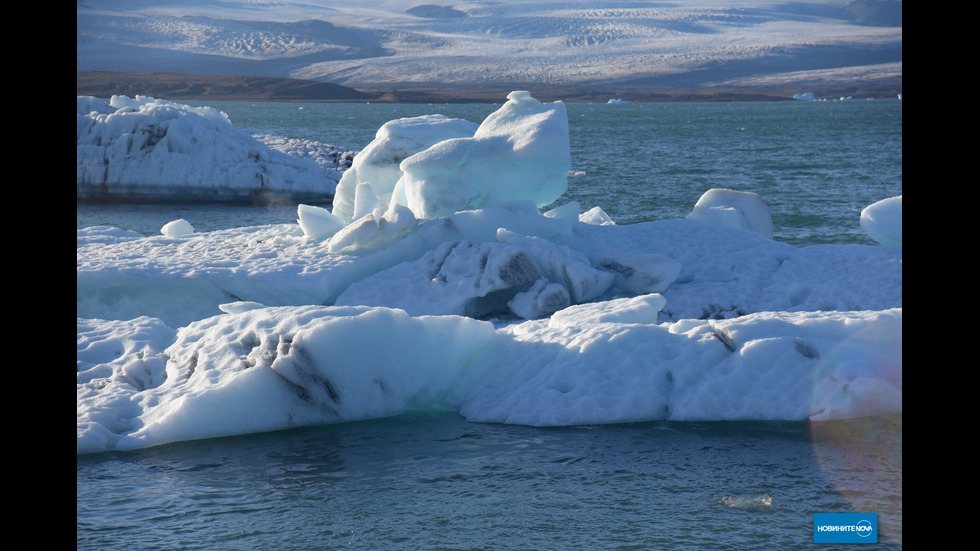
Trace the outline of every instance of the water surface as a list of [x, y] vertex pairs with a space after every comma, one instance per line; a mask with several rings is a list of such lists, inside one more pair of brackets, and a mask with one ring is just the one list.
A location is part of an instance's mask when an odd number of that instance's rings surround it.
[[[555, 428], [470, 423], [452, 412], [413, 411], [393, 418], [175, 444], [130, 452], [77, 456], [77, 548], [89, 550], [426, 549], [544, 550], [565, 549], [822, 549], [813, 543], [812, 514], [834, 512], [878, 513], [880, 536], [873, 549], [899, 549], [902, 541], [902, 415], [831, 423], [771, 423], [767, 422], [657, 423]], [[860, 209], [878, 200], [902, 194], [902, 110], [899, 101], [674, 104], [567, 104], [573, 170], [586, 175], [569, 179], [569, 191], [556, 205], [575, 200], [585, 209], [599, 205], [619, 224], [684, 217], [707, 189], [723, 187], [759, 193], [771, 208], [776, 239], [798, 245], [829, 243], [875, 244], [859, 227]], [[384, 122], [402, 117], [439, 113], [480, 122], [500, 105], [197, 103], [226, 110], [235, 126], [317, 141], [349, 150], [361, 150]], [[296, 223], [295, 206], [154, 205], [77, 205], [77, 226], [112, 225], [154, 236], [167, 221], [184, 217], [199, 231], [271, 223]]]

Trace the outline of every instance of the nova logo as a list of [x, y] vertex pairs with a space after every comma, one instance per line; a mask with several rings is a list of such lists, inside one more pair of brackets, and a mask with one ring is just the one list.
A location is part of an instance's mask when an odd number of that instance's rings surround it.
[[857, 513], [814, 513], [814, 543], [877, 543], [877, 514]]

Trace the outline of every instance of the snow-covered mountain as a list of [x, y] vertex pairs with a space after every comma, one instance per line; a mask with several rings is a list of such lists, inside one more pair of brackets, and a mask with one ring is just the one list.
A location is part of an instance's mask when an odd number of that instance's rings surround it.
[[77, 71], [158, 72], [286, 77], [337, 83], [364, 90], [498, 87], [588, 87], [594, 89], [625, 89], [652, 86], [754, 85], [805, 85], [812, 82], [902, 81], [902, 0], [723, 0], [629, 1], [565, 0], [557, 1], [503, 0], [169, 0], [134, 2], [126, 0], [77, 0]]

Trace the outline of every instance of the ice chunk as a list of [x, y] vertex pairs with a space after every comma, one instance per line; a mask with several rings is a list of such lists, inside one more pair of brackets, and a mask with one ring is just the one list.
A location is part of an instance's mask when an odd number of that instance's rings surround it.
[[579, 202], [572, 201], [543, 213], [546, 217], [565, 220], [579, 221], [581, 209]]
[[560, 284], [550, 282], [542, 277], [534, 283], [531, 288], [516, 295], [508, 303], [510, 310], [518, 316], [527, 319], [535, 319], [549, 316], [556, 312], [565, 308], [571, 304], [568, 290]]
[[640, 296], [572, 306], [554, 314], [548, 322], [548, 326], [556, 329], [581, 327], [597, 323], [625, 323], [656, 324], [659, 313], [666, 303], [666, 299], [662, 295], [655, 293]]
[[351, 166], [343, 175], [338, 183], [333, 201], [333, 213], [347, 224], [361, 217], [355, 215], [356, 190], [359, 184], [369, 182], [379, 204], [384, 208], [388, 206], [397, 183], [402, 174], [399, 165], [404, 159], [448, 138], [472, 137], [479, 125], [468, 120], [448, 118], [443, 115], [427, 115], [418, 117], [403, 118], [387, 122], [378, 130], [373, 141], [355, 156]]
[[401, 205], [393, 203], [378, 222], [382, 234], [382, 238], [387, 242], [395, 239], [401, 236], [415, 228], [417, 224], [417, 220], [411, 210]]
[[516, 200], [530, 200], [540, 207], [551, 204], [565, 192], [570, 161], [567, 116], [563, 102], [543, 104], [525, 91], [516, 91], [508, 95], [508, 101], [497, 111], [486, 118], [472, 137], [445, 140], [402, 161], [400, 167], [403, 173], [393, 200], [402, 201], [422, 220], [447, 216], [461, 210], [501, 206]]
[[543, 276], [534, 260], [520, 247], [499, 243], [473, 243], [463, 240], [445, 243], [414, 261], [405, 262], [354, 283], [338, 297], [336, 305], [365, 305], [401, 308], [413, 315], [430, 315], [453, 314], [474, 317], [509, 313], [507, 301]]
[[297, 209], [298, 215], [298, 223], [303, 231], [305, 236], [312, 239], [321, 239], [328, 238], [332, 236], [345, 226], [343, 221], [324, 208], [311, 205], [299, 204]]
[[218, 306], [221, 311], [230, 314], [236, 314], [266, 307], [261, 303], [253, 301], [237, 301], [230, 303], [222, 304]]
[[525, 236], [500, 228], [497, 233], [498, 242], [516, 245], [526, 249], [540, 267], [543, 274], [551, 281], [560, 284], [569, 291], [572, 303], [581, 303], [595, 299], [610, 287], [614, 279], [613, 274], [593, 268], [587, 257], [582, 253], [541, 238]]
[[355, 198], [353, 220], [359, 219], [365, 215], [371, 213], [380, 206], [379, 199], [374, 193], [370, 182], [359, 182], [355, 189]]
[[328, 248], [329, 253], [349, 252], [356, 249], [367, 250], [374, 248], [369, 245], [380, 239], [382, 235], [378, 222], [373, 213], [369, 213], [357, 220], [346, 226], [331, 237]]
[[623, 289], [638, 294], [657, 293], [665, 291], [677, 277], [681, 269], [681, 263], [665, 255], [653, 253], [630, 253], [614, 252], [605, 254], [595, 265], [613, 273], [615, 277], [614, 284]]
[[860, 216], [860, 224], [867, 234], [879, 243], [885, 246], [902, 246], [902, 195], [879, 201], [863, 209]]
[[759, 195], [751, 192], [744, 192], [727, 189], [715, 188], [707, 191], [699, 199], [691, 213], [687, 217], [711, 224], [750, 230], [772, 239], [773, 231], [771, 216], [768, 207]]
[[189, 236], [195, 231], [192, 225], [184, 219], [178, 219], [167, 223], [161, 229], [162, 234], [168, 237], [176, 238]]
[[604, 226], [607, 225], [615, 225], [615, 222], [598, 206], [596, 206], [591, 209], [579, 215], [579, 221], [587, 224]]
[[332, 237], [328, 246], [328, 251], [332, 253], [348, 253], [358, 251], [366, 252], [378, 249], [403, 236], [416, 227], [417, 221], [410, 210], [398, 204], [394, 204], [384, 213], [379, 209], [375, 209], [340, 230]]
[[225, 113], [211, 107], [194, 107], [143, 96], [112, 96], [108, 105], [100, 100], [84, 97], [77, 98], [76, 188], [77, 198], [95, 200], [134, 200], [167, 201], [176, 198], [183, 200], [258, 202], [281, 200], [312, 202], [331, 199], [339, 174], [336, 170], [326, 170], [311, 159], [287, 154], [262, 143], [249, 133], [234, 127]]

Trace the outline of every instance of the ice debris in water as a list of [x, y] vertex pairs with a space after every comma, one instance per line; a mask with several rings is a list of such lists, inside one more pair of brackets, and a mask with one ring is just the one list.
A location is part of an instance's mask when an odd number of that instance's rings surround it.
[[191, 224], [184, 219], [179, 219], [166, 223], [161, 229], [161, 233], [166, 236], [174, 238], [183, 237], [193, 234], [195, 230]]
[[739, 508], [752, 507], [771, 507], [773, 503], [773, 498], [768, 492], [755, 497], [743, 497], [736, 495], [726, 496], [720, 499], [719, 503], [726, 506]]

